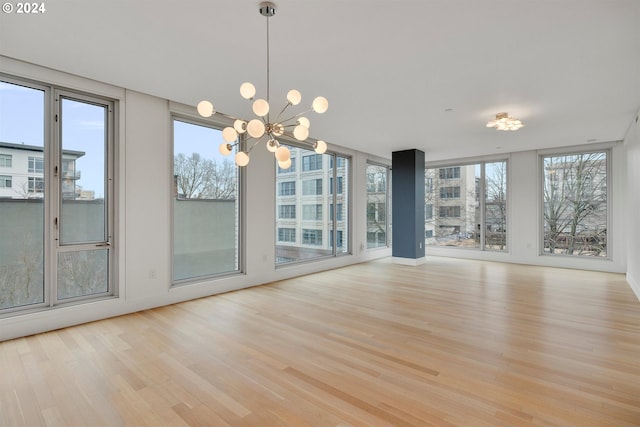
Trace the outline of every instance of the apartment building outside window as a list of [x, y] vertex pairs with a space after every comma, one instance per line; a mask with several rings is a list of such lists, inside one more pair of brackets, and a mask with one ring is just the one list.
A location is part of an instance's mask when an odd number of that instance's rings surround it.
[[[343, 184], [343, 178], [341, 177], [337, 177], [337, 181], [336, 190], [338, 194], [342, 194]], [[330, 177], [329, 184], [330, 195], [331, 194], [333, 194], [333, 187], [334, 189], [333, 182], [333, 177]]]
[[12, 155], [8, 154], [0, 154], [0, 168], [11, 168], [12, 166]]
[[318, 170], [322, 168], [322, 156], [324, 155], [318, 154], [313, 154], [309, 155], [305, 155], [302, 159], [303, 163], [302, 168], [303, 171], [309, 171]]
[[278, 195], [283, 196], [288, 196], [295, 195], [296, 193], [296, 182], [292, 181], [288, 181], [284, 182], [279, 182], [278, 185]]
[[460, 177], [460, 167], [448, 167], [446, 168], [440, 168], [439, 171], [439, 179], [459, 179]]
[[[334, 153], [319, 154], [301, 147], [289, 145], [292, 155], [292, 170], [285, 173], [276, 168], [276, 228], [277, 232], [276, 253], [276, 265], [281, 266], [300, 261], [306, 261], [329, 256], [335, 256], [349, 252], [349, 215], [350, 193], [349, 189], [350, 163], [348, 158]], [[296, 212], [302, 212], [296, 218], [286, 218], [282, 214], [284, 209], [292, 209], [283, 206], [295, 206]], [[302, 188], [302, 192], [287, 191], [297, 185]], [[333, 206], [339, 207], [334, 212]]]
[[29, 156], [28, 159], [28, 172], [31, 173], [44, 173], [44, 158], [40, 157], [35, 157]]
[[280, 242], [284, 242], [295, 243], [296, 241], [296, 229], [294, 228], [278, 228], [278, 241]]
[[323, 204], [304, 204], [303, 207], [303, 220], [312, 221], [317, 221], [322, 220], [322, 216]]
[[31, 193], [44, 193], [44, 178], [40, 177], [28, 177], [28, 192]]
[[3, 188], [12, 188], [12, 176], [2, 175], [0, 175], [0, 187]]
[[[440, 198], [443, 199], [447, 199], [460, 198], [460, 187], [458, 186], [454, 186], [452, 187], [441, 187], [440, 190]], [[451, 178], [446, 178], [449, 179]]]
[[303, 229], [302, 232], [303, 237], [302, 242], [303, 244], [314, 245], [322, 245], [322, 230], [312, 229]]
[[[339, 222], [343, 220], [343, 204], [338, 202], [337, 207], [337, 211], [335, 212], [336, 218]], [[329, 205], [330, 209], [330, 217], [334, 217], [334, 206], [335, 205], [331, 204]]]
[[281, 219], [295, 219], [296, 217], [296, 205], [294, 204], [292, 205], [280, 205], [278, 208], [278, 218]]
[[461, 214], [461, 207], [459, 206], [440, 206], [439, 215], [442, 218], [460, 218]]
[[321, 195], [323, 190], [323, 179], [310, 179], [302, 181], [303, 189], [303, 195]]
[[[338, 229], [335, 235], [336, 237], [336, 241], [335, 246], [338, 248], [342, 248], [344, 244], [343, 237], [343, 231]], [[333, 240], [334, 233], [331, 234]]]
[[489, 161], [463, 165], [457, 165], [425, 169], [425, 244], [433, 246], [442, 246], [501, 251], [506, 250], [507, 216], [507, 161]]

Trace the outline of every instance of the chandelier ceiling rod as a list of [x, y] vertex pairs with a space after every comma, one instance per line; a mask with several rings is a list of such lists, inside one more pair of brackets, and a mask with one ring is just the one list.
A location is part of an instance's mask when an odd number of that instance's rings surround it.
[[[270, 100], [270, 41], [269, 22], [269, 18], [275, 15], [276, 10], [274, 4], [269, 2], [263, 2], [260, 6], [260, 14], [266, 17], [266, 75], [267, 79], [266, 84], [267, 102], [271, 101]], [[267, 114], [267, 121], [269, 121], [269, 117]]]

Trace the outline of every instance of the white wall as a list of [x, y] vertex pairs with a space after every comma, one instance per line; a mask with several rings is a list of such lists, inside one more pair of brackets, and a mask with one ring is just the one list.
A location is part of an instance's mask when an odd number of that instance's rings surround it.
[[625, 192], [627, 205], [626, 210], [627, 213], [625, 234], [627, 246], [627, 280], [640, 300], [640, 183], [640, 126], [639, 111], [631, 125], [625, 139], [624, 145], [627, 164], [626, 167], [626, 184]]
[[119, 297], [77, 305], [63, 306], [43, 311], [16, 314], [0, 319], [0, 340], [8, 339], [205, 296], [347, 265], [389, 255], [391, 250], [366, 251], [366, 184], [365, 175], [367, 155], [331, 144], [331, 149], [352, 157], [352, 184], [353, 205], [350, 217], [353, 225], [352, 254], [311, 263], [275, 268], [275, 169], [272, 155], [265, 150], [254, 150], [246, 171], [244, 237], [245, 258], [244, 273], [205, 281], [195, 284], [171, 288], [171, 205], [172, 178], [171, 113], [196, 114], [194, 107], [176, 104], [145, 94], [101, 84], [74, 76], [0, 57], [0, 72], [118, 99], [119, 142], [116, 157], [118, 232], [114, 247], [118, 255], [117, 273], [119, 285]]

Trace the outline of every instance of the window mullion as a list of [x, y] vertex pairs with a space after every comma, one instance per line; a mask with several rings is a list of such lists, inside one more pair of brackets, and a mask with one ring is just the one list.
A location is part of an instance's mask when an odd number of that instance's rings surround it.
[[480, 232], [480, 249], [484, 251], [486, 248], [486, 232], [487, 228], [486, 219], [486, 200], [487, 196], [486, 185], [486, 163], [482, 162], [480, 165], [480, 171], [481, 171], [479, 191], [480, 195], [479, 199], [480, 203]]
[[62, 114], [60, 106], [60, 95], [58, 90], [52, 90], [50, 94], [49, 110], [45, 117], [49, 120], [48, 133], [49, 138], [45, 138], [45, 232], [45, 246], [50, 249], [45, 253], [45, 286], [49, 306], [57, 305], [57, 253], [59, 246], [60, 213], [59, 186], [56, 170], [59, 166], [62, 125]]
[[338, 224], [337, 221], [337, 181], [338, 159], [336, 153], [332, 154], [333, 158], [333, 167], [332, 171], [333, 175], [331, 192], [332, 198], [333, 209], [332, 216], [332, 230], [331, 228], [333, 247], [333, 255], [336, 256], [338, 252], [337, 251], [338, 244], [337, 233]]

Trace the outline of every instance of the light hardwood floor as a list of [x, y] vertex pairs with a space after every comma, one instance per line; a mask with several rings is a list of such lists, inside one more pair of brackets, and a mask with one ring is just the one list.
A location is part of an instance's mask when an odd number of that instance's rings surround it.
[[431, 257], [425, 266], [407, 267], [380, 260], [29, 337], [0, 343], [0, 425], [8, 426], [298, 426], [640, 426], [640, 304], [621, 275]]

